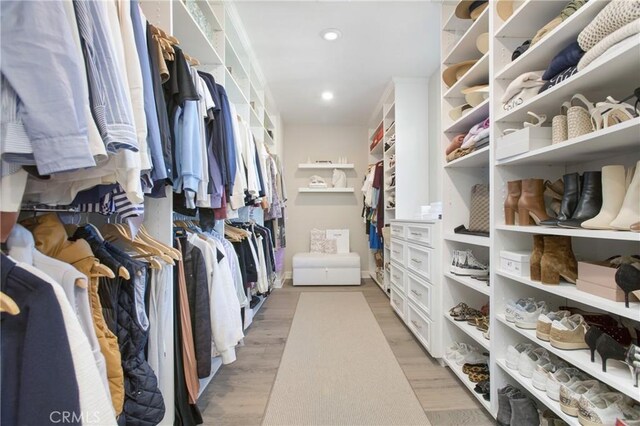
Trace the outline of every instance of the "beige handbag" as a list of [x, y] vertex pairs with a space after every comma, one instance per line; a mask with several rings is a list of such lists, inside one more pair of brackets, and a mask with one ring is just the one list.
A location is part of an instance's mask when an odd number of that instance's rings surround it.
[[[591, 113], [594, 107], [593, 104], [580, 94], [575, 94], [571, 100], [571, 106], [568, 108], [567, 115], [568, 139], [572, 139], [591, 132], [594, 130], [591, 118]], [[580, 102], [584, 105], [579, 105]]]
[[488, 185], [482, 184], [477, 184], [472, 187], [471, 195], [469, 231], [474, 232], [478, 232], [489, 233], [490, 227], [490, 194]]
[[562, 143], [568, 139], [567, 116], [567, 111], [570, 106], [570, 102], [564, 102], [561, 107], [561, 113], [557, 115], [552, 118], [552, 144]]

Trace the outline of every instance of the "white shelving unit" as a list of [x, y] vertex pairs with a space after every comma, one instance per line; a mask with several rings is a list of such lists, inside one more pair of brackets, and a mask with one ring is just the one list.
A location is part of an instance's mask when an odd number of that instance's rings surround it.
[[[559, 235], [571, 237], [573, 250], [579, 260], [603, 260], [616, 254], [636, 254], [640, 245], [640, 235], [625, 231], [551, 228], [536, 226], [511, 226], [505, 224], [503, 207], [509, 181], [528, 178], [555, 180], [567, 173], [601, 170], [604, 165], [619, 164], [631, 167], [640, 159], [640, 117], [557, 144], [534, 150], [509, 158], [497, 160], [493, 149], [488, 150], [491, 188], [491, 228], [489, 241], [491, 270], [491, 370], [492, 400], [497, 400], [496, 390], [508, 383], [518, 385], [539, 402], [538, 408], [548, 407], [569, 425], [578, 425], [577, 419], [562, 412], [558, 404], [532, 386], [531, 381], [506, 367], [505, 360], [507, 347], [522, 342], [534, 343], [632, 399], [640, 402], [640, 391], [634, 387], [627, 367], [619, 362], [609, 361], [606, 374], [602, 369], [599, 357], [592, 364], [588, 350], [564, 351], [536, 338], [534, 330], [523, 330], [505, 320], [504, 311], [507, 300], [529, 297], [547, 301], [553, 309], [563, 306], [571, 306], [590, 311], [603, 312], [640, 322], [640, 302], [632, 303], [629, 308], [619, 303], [578, 290], [576, 285], [562, 282], [558, 285], [546, 285], [502, 270], [498, 267], [502, 250], [532, 250], [532, 235]], [[541, 40], [512, 62], [511, 53], [560, 12], [566, 3], [534, 0], [525, 0], [514, 4], [514, 13], [505, 23], [499, 18], [493, 1], [490, 5], [490, 41], [492, 48], [489, 62], [491, 87], [490, 97], [491, 147], [505, 129], [521, 126], [528, 110], [552, 118], [559, 113], [561, 104], [579, 92], [593, 102], [599, 102], [610, 96], [620, 99], [630, 95], [634, 88], [640, 86], [640, 74], [636, 71], [640, 58], [640, 39], [634, 46], [614, 52], [606, 61], [593, 63], [575, 75], [526, 101], [510, 111], [504, 111], [500, 99], [510, 82], [524, 72], [546, 69], [552, 58], [563, 48], [576, 39], [578, 35], [597, 15], [608, 4], [608, 0], [591, 0], [555, 28]]]
[[476, 383], [472, 382], [467, 375], [462, 372], [462, 367], [456, 364], [445, 357], [443, 359], [445, 363], [458, 378], [463, 385], [470, 391], [470, 394], [474, 395], [482, 406], [488, 411], [492, 410], [490, 401], [486, 401], [481, 394], [476, 393], [474, 390]]
[[[140, 4], [146, 18], [152, 23], [177, 38], [183, 51], [198, 60], [200, 64], [197, 69], [211, 73], [217, 82], [224, 86], [241, 119], [250, 125], [253, 135], [258, 143], [264, 143], [272, 149], [276, 149], [281, 142], [277, 130], [280, 119], [259, 65], [252, 51], [245, 31], [232, 3], [209, 0], [183, 1], [141, 0]], [[152, 236], [167, 245], [173, 246], [173, 198], [168, 187], [167, 197], [157, 199], [145, 198], [145, 218], [144, 225]], [[210, 376], [201, 380], [199, 396], [203, 394], [221, 367], [222, 363], [220, 357], [212, 358], [212, 372]], [[160, 424], [173, 424], [174, 418], [173, 403], [167, 404], [166, 416]], [[173, 339], [170, 332], [165, 343], [167, 352], [173, 352]], [[174, 395], [163, 395], [166, 401], [173, 401]], [[248, 313], [255, 314], [256, 309]]]
[[[471, 60], [478, 61], [449, 88], [442, 80], [441, 87], [441, 131], [440, 148], [437, 152], [441, 159], [443, 207], [442, 276], [443, 311], [445, 316], [442, 348], [447, 348], [454, 342], [464, 341], [489, 352], [491, 342], [483, 337], [482, 332], [464, 322], [456, 322], [448, 314], [448, 309], [462, 302], [477, 309], [489, 302], [491, 289], [486, 283], [464, 276], [455, 275], [450, 272], [453, 250], [471, 249], [475, 257], [482, 261], [489, 261], [490, 237], [454, 233], [454, 229], [460, 225], [469, 226], [469, 208], [472, 186], [479, 183], [489, 184], [490, 146], [485, 147], [447, 163], [445, 157], [445, 149], [456, 135], [467, 133], [471, 127], [490, 116], [490, 98], [484, 101], [453, 122], [449, 116], [450, 110], [466, 103], [462, 90], [475, 85], [489, 83], [490, 53], [483, 54], [477, 49], [476, 42], [478, 35], [489, 31], [491, 10], [488, 6], [476, 21], [459, 19], [453, 14], [458, 2], [444, 2], [442, 9], [441, 56], [441, 73], [456, 63]], [[473, 389], [466, 375], [461, 372], [461, 368], [445, 359], [447, 364], [466, 386]], [[492, 414], [496, 411], [483, 397], [471, 390], [483, 407]]]
[[[415, 185], [415, 182], [428, 182], [428, 162], [422, 160], [428, 157], [426, 117], [427, 113], [427, 80], [418, 78], [393, 78], [383, 95], [369, 122], [369, 147], [377, 130], [382, 126], [383, 132], [382, 141], [369, 151], [369, 163], [383, 161], [384, 177], [383, 187], [384, 217], [385, 224], [394, 219], [409, 219], [414, 217], [420, 206], [428, 204], [428, 185]], [[369, 268], [370, 274], [375, 275], [376, 265], [374, 259], [374, 252], [370, 251]], [[385, 271], [383, 289], [390, 290], [389, 274]], [[384, 264], [389, 262], [388, 250], [383, 250]], [[389, 197], [395, 197], [395, 206], [389, 206]], [[396, 176], [394, 185], [389, 184], [392, 176]], [[395, 164], [390, 166], [391, 157], [395, 157]]]

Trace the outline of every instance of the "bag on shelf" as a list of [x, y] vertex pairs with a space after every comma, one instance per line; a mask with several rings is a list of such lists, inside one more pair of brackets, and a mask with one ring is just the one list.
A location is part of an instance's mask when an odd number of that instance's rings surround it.
[[490, 227], [490, 198], [488, 185], [482, 184], [477, 184], [472, 187], [471, 195], [469, 231], [476, 232], [489, 233]]

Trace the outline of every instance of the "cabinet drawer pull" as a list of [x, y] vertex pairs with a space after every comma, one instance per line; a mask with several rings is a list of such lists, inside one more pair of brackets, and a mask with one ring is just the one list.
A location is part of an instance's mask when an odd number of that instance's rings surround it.
[[415, 291], [417, 290], [412, 289], [411, 292], [417, 296], [420, 297], [422, 296], [422, 293]]
[[401, 252], [397, 250], [393, 250], [393, 253], [396, 254], [396, 255], [401, 253]]
[[393, 275], [393, 278], [397, 280], [400, 278], [398, 275]]
[[411, 232], [411, 235], [416, 236], [422, 236], [422, 233], [416, 232]]
[[419, 264], [423, 263], [422, 262], [421, 260], [414, 258], [411, 259], [411, 260], [416, 263]]
[[422, 325], [421, 327], [415, 320], [411, 320], [411, 322], [416, 328], [421, 329], [422, 329]]

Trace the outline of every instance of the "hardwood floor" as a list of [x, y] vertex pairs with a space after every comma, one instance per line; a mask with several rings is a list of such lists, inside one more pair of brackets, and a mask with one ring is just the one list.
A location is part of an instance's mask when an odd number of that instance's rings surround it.
[[275, 379], [294, 315], [300, 293], [321, 291], [359, 291], [363, 293], [399, 363], [433, 426], [471, 425], [476, 426], [493, 425], [494, 421], [481, 407], [477, 401], [447, 368], [441, 367], [421, 346], [390, 307], [389, 300], [372, 280], [364, 280], [364, 285], [348, 287], [294, 287], [288, 282], [283, 288], [275, 290], [265, 303], [247, 332], [243, 347], [237, 348], [237, 362], [222, 367], [198, 402], [202, 411], [205, 425], [228, 426], [247, 426], [260, 425], [267, 406], [270, 393]]

